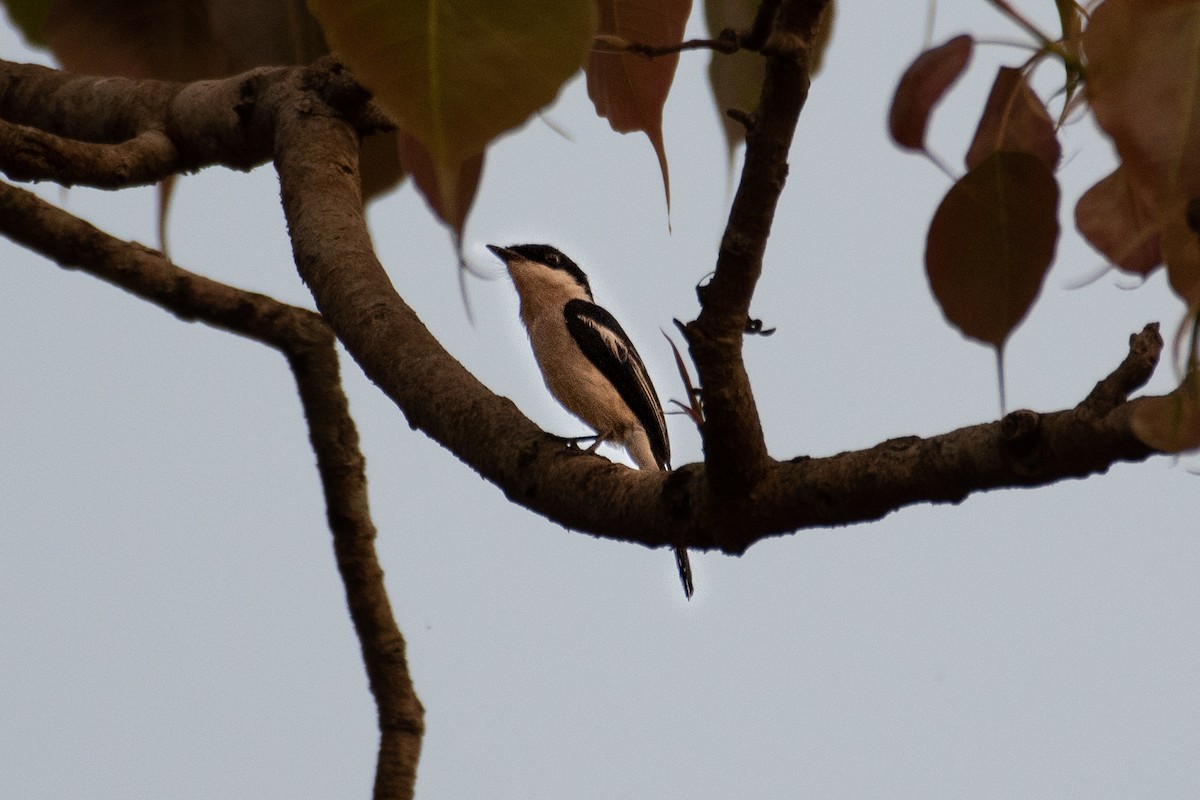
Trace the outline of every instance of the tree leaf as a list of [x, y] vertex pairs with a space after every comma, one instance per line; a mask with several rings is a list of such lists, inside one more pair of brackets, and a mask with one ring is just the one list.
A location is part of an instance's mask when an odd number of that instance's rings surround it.
[[230, 74], [229, 56], [212, 35], [206, 6], [188, 0], [162, 0], [152, 3], [141, 0], [56, 0], [45, 19], [45, 36], [52, 52], [66, 70], [90, 74], [188, 81]]
[[[727, 54], [715, 51], [711, 54], [708, 70], [709, 83], [725, 135], [730, 169], [737, 146], [744, 141], [745, 129], [742, 124], [728, 117], [725, 111], [732, 108], [750, 113], [757, 108], [766, 69], [764, 57], [758, 53], [743, 51]], [[759, 4], [758, 0], [705, 0], [705, 17], [710, 37], [715, 38], [725, 29], [746, 30], [752, 26]]]
[[1178, 209], [1165, 220], [1159, 235], [1163, 259], [1167, 266], [1168, 279], [1173, 290], [1190, 308], [1200, 304], [1200, 239], [1195, 228], [1190, 223], [1185, 209]]
[[8, 15], [30, 45], [37, 47], [47, 47], [44, 31], [44, 23], [49, 10], [56, 0], [4, 0]]
[[[588, 93], [599, 115], [608, 119], [613, 130], [622, 133], [642, 130], [649, 139], [658, 159], [668, 208], [670, 204], [669, 173], [662, 131], [662, 111], [671, 86], [678, 61], [678, 54], [649, 59], [628, 53], [605, 52], [592, 50], [586, 66]], [[691, 6], [690, 0], [598, 0], [599, 17], [598, 34], [612, 35], [628, 41], [654, 46], [670, 45], [681, 42]]]
[[995, 152], [953, 185], [934, 216], [927, 239], [926, 266], [931, 288], [947, 319], [967, 336], [1000, 347], [1023, 318], [1036, 297], [1054, 254], [1059, 229], [1057, 219], [1059, 189], [1052, 173], [1039, 158], [1027, 153]]
[[1095, 10], [1082, 38], [1087, 60], [1087, 94], [1099, 125], [1111, 137], [1122, 160], [1135, 197], [1156, 214], [1200, 195], [1200, 2], [1171, 0], [1107, 0]]
[[1053, 172], [1057, 167], [1061, 154], [1061, 149], [1052, 120], [1041, 101], [1029, 86], [1021, 69], [1000, 67], [974, 138], [965, 159], [968, 170], [976, 167], [990, 154], [997, 151], [1026, 152], [1036, 156]]
[[[765, 74], [765, 60], [761, 54], [747, 51], [740, 51], [730, 54], [713, 51], [710, 57], [708, 73], [710, 86], [726, 138], [730, 168], [737, 148], [745, 139], [745, 129], [743, 125], [729, 118], [725, 111], [732, 108], [752, 113], [757, 107]], [[709, 37], [716, 39], [724, 29], [747, 30], [752, 26], [760, 4], [758, 0], [705, 0], [705, 16]], [[823, 65], [823, 60], [834, 26], [836, 3], [831, 0], [826, 6], [817, 25], [809, 57], [810, 77], [815, 76]]]
[[45, 35], [53, 53], [66, 68], [89, 73], [186, 81], [228, 75], [258, 66], [308, 63], [329, 51], [318, 23], [309, 13], [303, 0], [62, 0], [54, 0], [45, 21]]
[[889, 133], [898, 145], [908, 150], [925, 151], [925, 135], [932, 109], [961, 75], [969, 62], [973, 48], [973, 37], [964, 34], [955, 37], [940, 46], [926, 50], [915, 59], [902, 76], [894, 94], [889, 116]]
[[388, 193], [402, 182], [405, 176], [399, 157], [399, 131], [386, 131], [368, 136], [363, 139], [360, 146], [360, 180], [364, 203]]
[[1101, 180], [1085, 192], [1076, 205], [1075, 213], [1076, 225], [1085, 238], [1112, 263], [1123, 270], [1145, 276], [1162, 263], [1157, 226], [1146, 209], [1140, 208], [1130, 189], [1124, 167], [1118, 167], [1114, 172]]
[[399, 0], [383, 3], [372, 0], [310, 0], [310, 8], [323, 24], [329, 42], [392, 117], [428, 151], [438, 177], [442, 209], [460, 209], [470, 204], [455, 196], [463, 175], [469, 175], [489, 142], [503, 132], [521, 125], [532, 113], [549, 104], [586, 58], [595, 28], [595, 11], [589, 0], [558, 0], [550, 4], [527, 0]]
[[1165, 453], [1178, 453], [1200, 448], [1200, 372], [1193, 371], [1188, 374], [1177, 388], [1165, 396], [1143, 398], [1138, 401], [1132, 413], [1131, 426], [1136, 437], [1150, 447]]
[[[304, 0], [158, 0], [150, 4], [142, 0], [56, 0], [45, 22], [45, 34], [52, 52], [65, 68], [79, 73], [187, 81], [228, 75], [259, 66], [309, 63], [329, 51], [319, 24], [308, 12]], [[364, 199], [369, 199], [394, 187], [404, 177], [397, 164], [395, 134], [383, 134], [367, 139], [360, 154]], [[165, 226], [165, 199], [160, 204], [160, 230]]]
[[305, 0], [205, 0], [213, 37], [229, 54], [229, 74], [267, 65], [307, 64], [330, 51], [320, 25], [309, 12]]
[[[457, 239], [461, 241], [465, 220], [477, 191], [484, 160], [484, 152], [466, 160], [457, 174], [458, 185], [451, 192], [444, 191], [440, 185], [441, 175], [436, 168], [431, 155], [415, 137], [404, 132], [400, 132], [397, 143], [400, 162], [406, 172], [411, 175], [415, 184], [434, 213], [454, 231]], [[445, 205], [449, 197], [456, 205]]]

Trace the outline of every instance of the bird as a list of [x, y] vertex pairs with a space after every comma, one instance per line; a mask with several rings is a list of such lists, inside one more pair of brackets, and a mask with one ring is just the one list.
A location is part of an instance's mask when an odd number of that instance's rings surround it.
[[[549, 392], [562, 406], [596, 433], [589, 451], [594, 451], [603, 441], [623, 446], [639, 469], [670, 470], [670, 448], [662, 406], [639, 353], [616, 319], [594, 301], [588, 278], [581, 268], [560, 250], [548, 244], [488, 245], [488, 249], [504, 263], [518, 293], [520, 318], [527, 331], [535, 359]], [[689, 556], [685, 546], [674, 546], [676, 562], [686, 598], [690, 599], [694, 590]]]

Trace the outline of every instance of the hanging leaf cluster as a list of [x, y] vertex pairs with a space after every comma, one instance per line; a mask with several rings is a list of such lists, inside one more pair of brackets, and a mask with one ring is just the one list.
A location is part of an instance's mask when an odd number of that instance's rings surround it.
[[[1104, 0], [1089, 13], [1071, 0], [1055, 0], [1062, 29], [1055, 38], [1040, 32], [1002, 0], [990, 1], [1034, 37], [1034, 55], [1021, 65], [1000, 67], [965, 157], [965, 172], [959, 176], [927, 148], [926, 132], [933, 110], [968, 67], [976, 41], [962, 34], [920, 54], [901, 77], [889, 114], [889, 133], [901, 148], [926, 155], [955, 180], [935, 213], [927, 236], [926, 269], [932, 292], [949, 322], [969, 337], [1001, 350], [1036, 301], [1059, 238], [1059, 189], [1055, 174], [1060, 160], [1059, 127], [1029, 83], [1030, 74], [1047, 59], [1060, 61], [1065, 71], [1062, 118], [1086, 103], [1100, 129], [1110, 138], [1121, 162], [1112, 173], [1099, 179], [1075, 204], [1075, 223], [1082, 236], [1117, 268], [1144, 276], [1164, 266], [1171, 286], [1188, 309], [1183, 330], [1192, 329], [1189, 352], [1196, 350], [1194, 318], [1200, 305], [1200, 0]], [[1200, 445], [1200, 402], [1192, 357], [1182, 383], [1168, 401], [1142, 406], [1135, 428], [1146, 443], [1161, 449], [1181, 450]]]
[[[438, 216], [460, 237], [479, 183], [488, 145], [552, 103], [563, 86], [583, 68], [594, 109], [618, 132], [644, 132], [657, 157], [669, 210], [669, 168], [661, 118], [679, 58], [678, 52], [648, 55], [646, 50], [680, 45], [694, 0], [443, 0], [437, 2], [349, 0], [88, 0], [2, 0], [30, 43], [49, 48], [66, 69], [77, 72], [187, 81], [229, 75], [256, 66], [308, 63], [333, 49], [347, 64], [399, 126], [397, 133], [364, 142], [362, 170], [365, 198], [385, 192], [408, 174]], [[712, 85], [720, 110], [733, 107], [749, 112], [755, 108], [763, 76], [762, 55], [714, 53]], [[759, 0], [710, 0], [705, 7], [713, 30], [745, 29], [753, 21]], [[825, 24], [817, 33], [812, 63], [817, 64], [830, 28]], [[729, 128], [731, 155], [741, 133]]]

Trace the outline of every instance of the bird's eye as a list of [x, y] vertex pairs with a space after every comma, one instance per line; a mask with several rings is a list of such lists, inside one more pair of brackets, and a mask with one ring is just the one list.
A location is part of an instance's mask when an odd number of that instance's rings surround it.
[[546, 260], [549, 265], [558, 266], [561, 260], [557, 253], [550, 253], [546, 255]]

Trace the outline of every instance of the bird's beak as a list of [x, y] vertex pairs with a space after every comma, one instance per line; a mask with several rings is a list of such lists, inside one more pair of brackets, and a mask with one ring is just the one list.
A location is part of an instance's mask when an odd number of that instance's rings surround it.
[[512, 260], [518, 257], [518, 254], [507, 248], [500, 246], [489, 244], [485, 246], [489, 250], [501, 260], [507, 264]]

